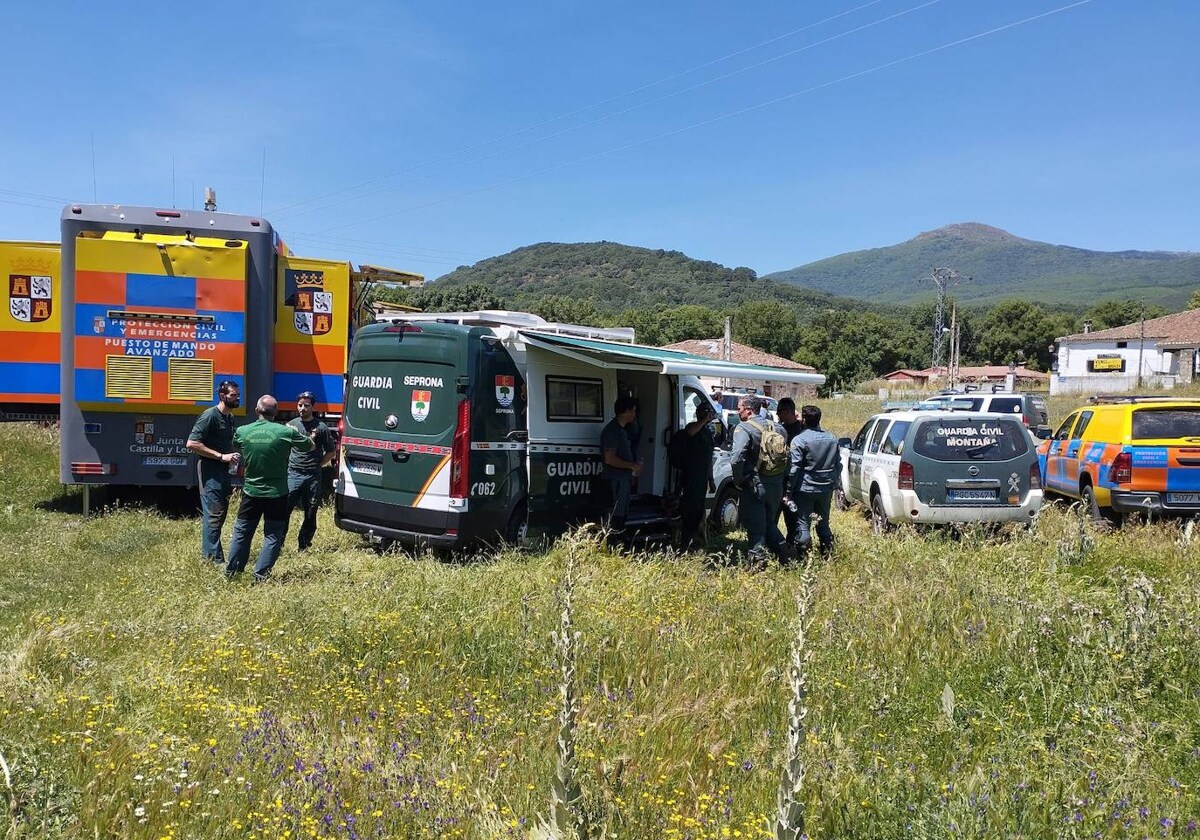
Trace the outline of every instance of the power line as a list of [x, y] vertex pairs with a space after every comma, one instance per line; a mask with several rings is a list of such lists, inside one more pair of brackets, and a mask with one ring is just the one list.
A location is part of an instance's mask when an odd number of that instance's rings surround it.
[[430, 207], [529, 179], [667, 138], [776, 105], [794, 98], [838, 85], [1011, 29], [1090, 3], [1092, 0], [1077, 1], [1048, 11], [962, 38], [829, 81], [818, 84], [690, 125], [675, 129], [522, 175], [473, 189], [330, 228], [329, 231], [337, 231], [369, 221], [374, 221]]
[[880, 25], [936, 4], [942, 0], [926, 0], [918, 5], [836, 34], [812, 43], [680, 89], [664, 95], [594, 119], [478, 157], [430, 172], [415, 178], [345, 198], [325, 205], [300, 212], [305, 213], [320, 209], [328, 209], [353, 201], [357, 201], [432, 177], [485, 161], [575, 132], [611, 119], [617, 118], [750, 71]]
[[586, 112], [721, 63], [820, 26], [878, 4], [884, 0], [871, 0], [858, 6], [734, 52], [688, 69], [639, 86], [630, 90], [516, 130], [371, 179], [315, 197], [274, 209], [271, 215], [278, 217], [290, 210], [360, 189], [487, 146], [497, 143]]

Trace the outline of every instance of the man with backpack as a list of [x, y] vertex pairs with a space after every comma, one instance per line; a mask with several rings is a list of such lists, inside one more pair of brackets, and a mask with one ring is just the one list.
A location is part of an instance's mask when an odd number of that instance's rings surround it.
[[751, 569], [760, 570], [766, 566], [768, 548], [782, 564], [788, 562], [787, 546], [778, 526], [784, 490], [784, 481], [788, 467], [788, 451], [784, 430], [776, 423], [759, 417], [760, 402], [755, 396], [743, 396], [738, 403], [739, 424], [734, 428], [731, 461], [733, 480], [740, 491], [739, 512], [748, 537], [748, 555]]

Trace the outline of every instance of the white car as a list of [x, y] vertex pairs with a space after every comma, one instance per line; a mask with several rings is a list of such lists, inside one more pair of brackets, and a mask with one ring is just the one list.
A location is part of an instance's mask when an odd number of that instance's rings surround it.
[[898, 523], [1032, 522], [1044, 501], [1036, 449], [1019, 416], [994, 413], [907, 410], [881, 413], [870, 418], [853, 438], [839, 439], [842, 470], [836, 493], [839, 506], [844, 509], [856, 501], [868, 507], [876, 533]]

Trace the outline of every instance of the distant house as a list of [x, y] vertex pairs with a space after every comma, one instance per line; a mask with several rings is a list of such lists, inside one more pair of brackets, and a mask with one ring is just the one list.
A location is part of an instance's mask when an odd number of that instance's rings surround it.
[[1139, 384], [1160, 388], [1172, 388], [1176, 382], [1191, 382], [1197, 371], [1197, 352], [1200, 348], [1200, 309], [1181, 312], [1119, 327], [1062, 336], [1058, 338], [1057, 372], [1051, 380], [1051, 393], [1120, 391], [1134, 389]]
[[[1051, 377], [1047, 374], [1020, 366], [1011, 369], [1006, 365], [985, 365], [983, 366], [960, 366], [957, 373], [956, 384], [994, 384], [1005, 383], [1009, 374], [1013, 374], [1015, 387], [1043, 387]], [[881, 377], [890, 383], [914, 385], [918, 387], [941, 387], [950, 385], [945, 367], [920, 369], [899, 369]]]
[[[701, 381], [711, 390], [719, 388], [734, 390], [751, 390], [777, 399], [787, 396], [795, 398], [816, 396], [816, 386], [762, 380], [723, 380], [701, 376]], [[733, 362], [804, 371], [816, 372], [815, 368], [735, 342], [731, 342], [730, 357]], [[679, 350], [696, 355], [719, 359], [723, 358], [722, 352], [723, 338], [688, 340], [666, 345], [665, 349]]]

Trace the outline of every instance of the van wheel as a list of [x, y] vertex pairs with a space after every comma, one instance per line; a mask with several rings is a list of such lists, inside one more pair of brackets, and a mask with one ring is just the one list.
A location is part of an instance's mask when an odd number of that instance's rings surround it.
[[882, 500], [882, 496], [878, 491], [872, 494], [870, 501], [870, 513], [872, 530], [875, 535], [881, 535], [885, 534], [891, 530], [892, 526], [888, 518]]
[[528, 530], [528, 509], [526, 504], [522, 503], [514, 510], [503, 534], [505, 542], [518, 547], [524, 546], [527, 538]]
[[735, 530], [739, 524], [739, 515], [738, 492], [733, 485], [729, 484], [719, 492], [710, 516], [710, 522], [717, 530], [725, 532]]

